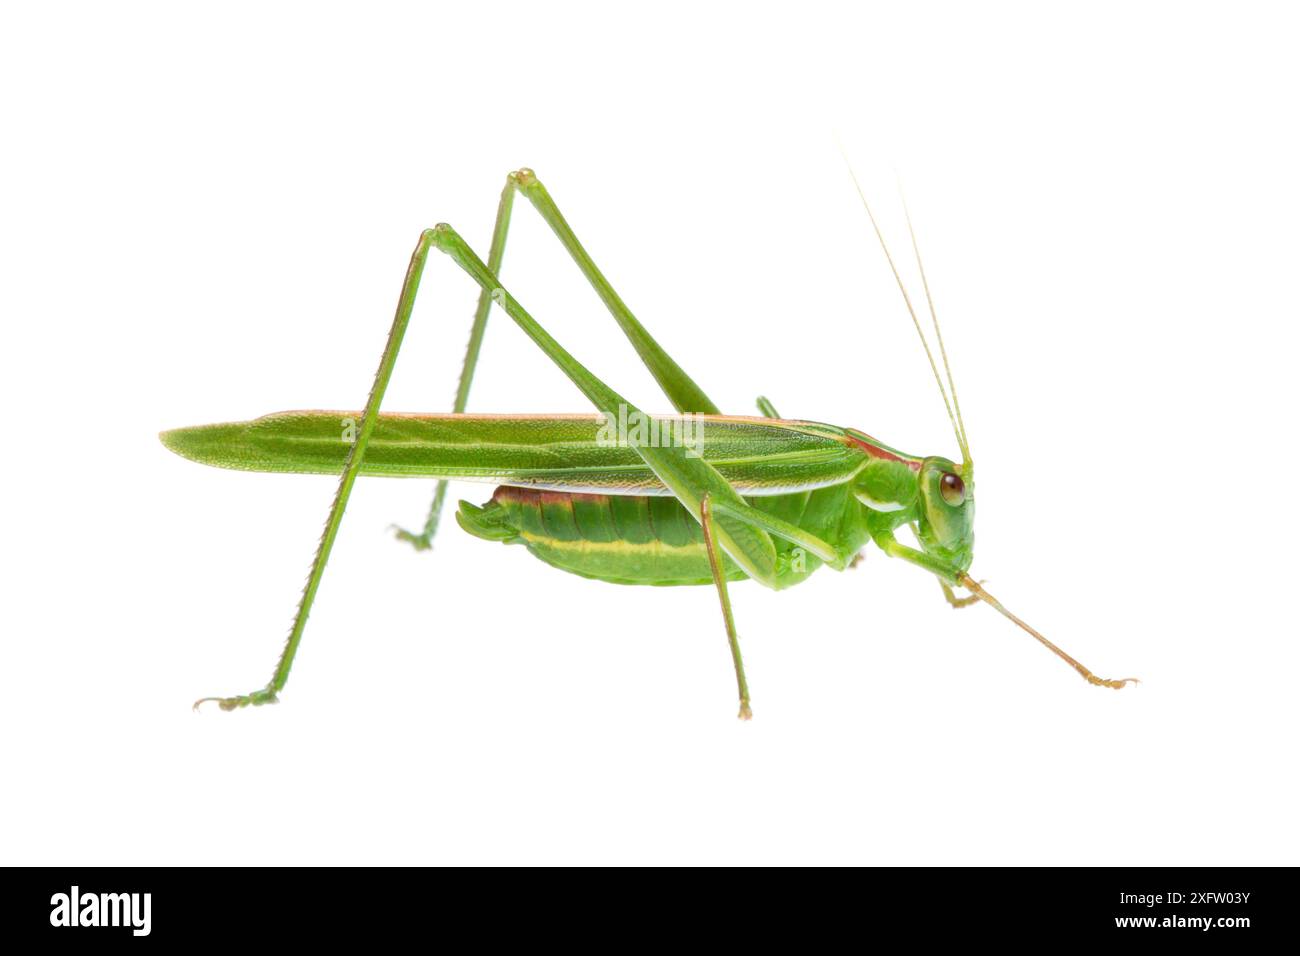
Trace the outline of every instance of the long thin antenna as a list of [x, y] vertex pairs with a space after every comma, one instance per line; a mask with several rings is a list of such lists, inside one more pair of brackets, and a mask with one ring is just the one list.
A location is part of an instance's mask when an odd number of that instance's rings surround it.
[[971, 464], [970, 451], [955, 384], [927, 278], [906, 199], [900, 180], [899, 187], [900, 195], [912, 245], [937, 339], [960, 432], [959, 441], [965, 464]]
[[916, 331], [920, 339], [945, 405], [947, 413], [964, 456], [968, 458], [963, 430], [960, 429], [941, 376], [909, 295], [880, 228], [873, 211], [847, 158], [841, 149], [850, 176], [861, 201], [869, 217], [876, 235], [897, 283]]

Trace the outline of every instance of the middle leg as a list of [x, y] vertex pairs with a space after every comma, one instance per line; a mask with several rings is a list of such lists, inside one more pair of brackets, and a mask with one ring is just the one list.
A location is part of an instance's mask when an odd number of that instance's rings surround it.
[[749, 694], [742, 655], [735, 626], [725, 573], [722, 567], [721, 556], [714, 541], [713, 521], [707, 494], [701, 503], [700, 518], [705, 545], [715, 586], [718, 594], [738, 685], [740, 705], [738, 716], [742, 721], [752, 719]]

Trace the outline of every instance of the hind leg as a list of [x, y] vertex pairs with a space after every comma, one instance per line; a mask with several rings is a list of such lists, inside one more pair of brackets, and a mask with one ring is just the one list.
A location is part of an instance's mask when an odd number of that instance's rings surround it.
[[[674, 407], [682, 413], [718, 414], [719, 408], [644, 328], [609, 283], [581, 244], [545, 188], [530, 169], [522, 169], [509, 174], [501, 196], [486, 265], [489, 274], [500, 276], [515, 194], [519, 191], [530, 201], [600, 297]], [[484, 286], [480, 294], [452, 411], [457, 414], [465, 411], [495, 290]], [[396, 536], [419, 550], [429, 549], [436, 532], [446, 493], [446, 480], [437, 482], [433, 501], [420, 533], [397, 527]]]

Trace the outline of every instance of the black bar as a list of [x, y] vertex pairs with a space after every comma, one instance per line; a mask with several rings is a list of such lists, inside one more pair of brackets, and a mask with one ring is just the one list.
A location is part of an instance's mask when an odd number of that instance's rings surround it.
[[[148, 946], [150, 941], [221, 946], [382, 944], [417, 937], [453, 944], [469, 932], [469, 944], [495, 945], [512, 937], [538, 944], [576, 942], [615, 945], [630, 932], [647, 942], [699, 942], [698, 933], [747, 950], [746, 935], [775, 942], [774, 933], [797, 933], [809, 949], [847, 934], [868, 944], [898, 937], [926, 942], [1114, 942], [1130, 938], [1143, 945], [1211, 940], [1216, 947], [1284, 943], [1297, 935], [1294, 870], [1201, 868], [1115, 869], [896, 869], [846, 870], [793, 878], [755, 872], [622, 874], [602, 877], [593, 887], [579, 871], [564, 879], [524, 874], [513, 887], [497, 886], [516, 878], [418, 869], [172, 869], [10, 868], [0, 913], [10, 935], [39, 942]], [[78, 923], [116, 921], [119, 926], [70, 926], [75, 885]]]

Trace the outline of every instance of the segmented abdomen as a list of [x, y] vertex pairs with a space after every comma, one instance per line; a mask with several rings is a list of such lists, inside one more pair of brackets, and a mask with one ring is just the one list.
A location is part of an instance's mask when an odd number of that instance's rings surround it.
[[[469, 533], [492, 540], [524, 544], [532, 554], [551, 565], [579, 575], [617, 583], [657, 585], [694, 585], [711, 583], [712, 578], [701, 526], [674, 497], [624, 496], [546, 491], [501, 485], [483, 508], [462, 501], [456, 519]], [[744, 573], [724, 555], [728, 579], [744, 579]]]

